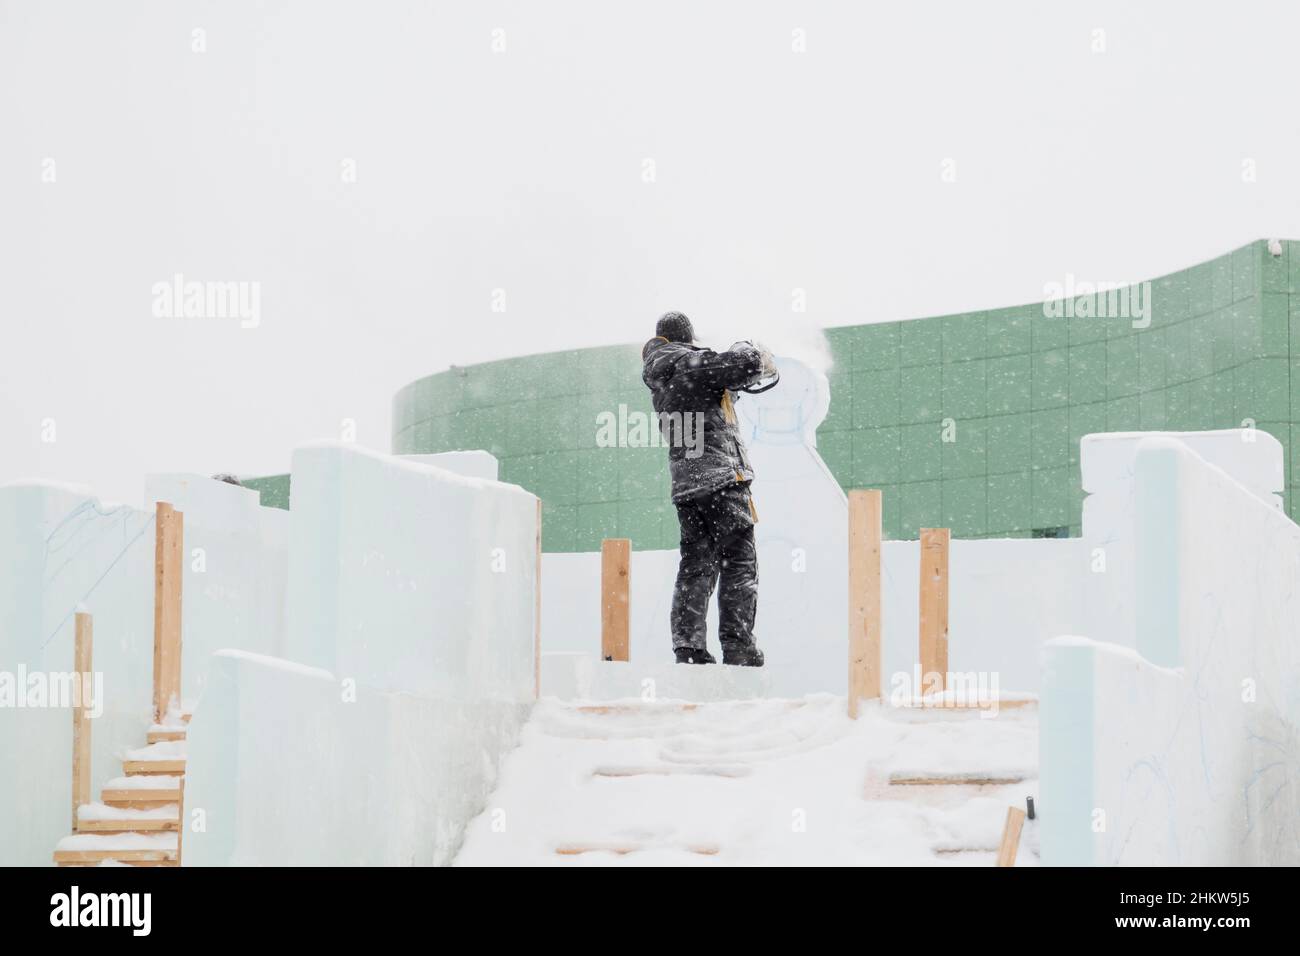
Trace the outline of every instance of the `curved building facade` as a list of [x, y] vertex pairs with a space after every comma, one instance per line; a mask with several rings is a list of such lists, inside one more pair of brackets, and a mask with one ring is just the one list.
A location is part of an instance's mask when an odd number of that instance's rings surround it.
[[[960, 538], [1077, 535], [1081, 519], [1079, 439], [1092, 431], [1199, 430], [1253, 425], [1276, 436], [1288, 450], [1286, 508], [1294, 516], [1292, 432], [1300, 422], [1300, 394], [1293, 398], [1292, 360], [1300, 362], [1300, 337], [1292, 347], [1294, 316], [1300, 316], [1300, 244], [1259, 241], [1199, 265], [1106, 295], [1067, 295], [1046, 303], [886, 323], [827, 328], [834, 364], [829, 374], [831, 406], [817, 433], [818, 451], [842, 486], [883, 488], [887, 538], [916, 538], [920, 527], [947, 526]], [[600, 421], [651, 411], [637, 344], [498, 360], [430, 375], [401, 388], [394, 399], [392, 451], [401, 455], [483, 447], [499, 458], [502, 480], [520, 484], [544, 500], [544, 546], [547, 551], [598, 551], [602, 537], [630, 537], [638, 549], [677, 547], [677, 524], [670, 502], [665, 449], [655, 447], [600, 447]]]

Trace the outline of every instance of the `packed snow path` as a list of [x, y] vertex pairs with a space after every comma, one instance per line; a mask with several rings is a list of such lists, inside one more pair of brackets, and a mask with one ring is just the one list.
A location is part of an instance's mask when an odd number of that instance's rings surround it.
[[[1037, 713], [1033, 707], [1005, 709], [990, 717], [967, 711], [867, 709], [857, 721], [847, 719], [843, 697], [817, 695], [795, 700], [758, 700], [692, 704], [679, 701], [588, 703], [541, 700], [523, 731], [520, 746], [507, 757], [485, 811], [471, 823], [457, 865], [993, 865], [1008, 806], [1025, 807], [1026, 796], [1037, 797]], [[1037, 865], [1036, 824], [1026, 821], [1016, 865]]]

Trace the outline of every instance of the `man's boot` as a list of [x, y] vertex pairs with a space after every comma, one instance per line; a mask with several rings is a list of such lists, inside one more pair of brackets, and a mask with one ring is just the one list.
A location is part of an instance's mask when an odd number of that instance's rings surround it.
[[723, 643], [723, 664], [727, 665], [760, 667], [764, 665], [764, 653], [752, 643]]
[[702, 648], [680, 647], [675, 648], [676, 664], [713, 664], [717, 661], [707, 650]]

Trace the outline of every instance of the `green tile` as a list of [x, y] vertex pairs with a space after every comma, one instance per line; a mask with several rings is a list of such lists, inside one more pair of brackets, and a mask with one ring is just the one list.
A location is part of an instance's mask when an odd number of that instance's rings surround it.
[[582, 504], [576, 506], [576, 513], [573, 544], [574, 551], [599, 551], [603, 540], [607, 538], [618, 537], [618, 502], [604, 502], [606, 503]]
[[828, 375], [830, 401], [827, 415], [819, 427], [819, 432], [844, 430], [852, 427], [853, 387], [852, 373], [837, 364]]
[[[857, 430], [852, 433], [852, 474], [855, 487], [871, 488], [897, 483], [904, 477], [914, 480], [923, 476], [902, 473], [900, 459], [900, 429], [896, 427]], [[925, 429], [934, 426], [918, 426]]]
[[886, 369], [897, 368], [900, 363], [900, 322], [889, 322], [861, 326], [854, 347], [854, 367], [864, 369]]
[[942, 481], [942, 525], [951, 529], [952, 536], [966, 538], [985, 534], [987, 529], [987, 498], [986, 477], [981, 476], [946, 480]]
[[1209, 264], [1212, 278], [1212, 294], [1211, 311], [1215, 311], [1225, 308], [1233, 302], [1233, 266], [1231, 254], [1218, 257]]
[[1190, 380], [1191, 374], [1191, 333], [1192, 323], [1184, 322], [1165, 330], [1165, 374], [1166, 384], [1172, 385]]
[[577, 510], [575, 506], [550, 505], [544, 501], [542, 508], [542, 548], [544, 552], [569, 552], [575, 550], [575, 533]]
[[1106, 401], [1107, 417], [1106, 431], [1133, 431], [1140, 430], [1140, 402], [1137, 395]]
[[1232, 253], [1233, 283], [1233, 300], [1237, 301], [1255, 295], [1258, 290], [1258, 275], [1260, 263], [1259, 259], [1262, 247], [1260, 243], [1253, 243]]
[[987, 363], [987, 386], [988, 390], [987, 411], [989, 415], [1011, 414], [1030, 410], [1032, 376], [1030, 355], [990, 358]]
[[1032, 408], [1037, 409], [1049, 408], [1066, 405], [1069, 399], [1069, 377], [1068, 354], [1066, 349], [1052, 349], [1043, 352], [1035, 353], [1032, 362]]
[[1031, 475], [1027, 470], [1012, 473], [991, 475], [987, 478], [987, 531], [994, 534], [1007, 535], [1029, 531], [1032, 526], [1032, 494]]
[[1170, 330], [1153, 328], [1143, 331], [1135, 337], [1138, 348], [1139, 367], [1138, 376], [1138, 390], [1143, 393], [1164, 388], [1166, 383], [1166, 365], [1169, 349], [1167, 342]]
[[1080, 456], [1080, 444], [1083, 437], [1090, 434], [1104, 433], [1107, 429], [1106, 405], [1102, 402], [1085, 405], [1072, 405], [1068, 410], [1069, 415], [1068, 430], [1068, 460], [1071, 465], [1079, 464]]
[[1150, 304], [1151, 327], [1166, 327], [1189, 316], [1191, 312], [1191, 292], [1190, 269], [1158, 279], [1150, 283], [1148, 287], [1141, 283], [1138, 285], [1149, 289], [1149, 295], [1143, 291], [1141, 300], [1130, 298], [1131, 314], [1136, 316], [1138, 304]]
[[1194, 430], [1198, 417], [1194, 412], [1191, 393], [1192, 387], [1189, 382], [1168, 387], [1164, 390], [1166, 411], [1166, 428], [1173, 431]]
[[984, 419], [956, 420], [950, 428], [941, 428], [941, 471], [944, 478], [964, 478], [978, 476], [982, 479], [986, 472], [987, 440], [987, 425]]
[[867, 370], [853, 373], [853, 404], [852, 415], [854, 428], [895, 425], [900, 422], [900, 370]]
[[1030, 351], [1032, 341], [1030, 319], [1027, 311], [1007, 309], [988, 313], [986, 317], [986, 342], [985, 355], [990, 356], [1001, 356], [1026, 353]]
[[573, 444], [576, 449], [596, 449], [598, 438], [604, 440], [609, 436], [603, 422], [610, 421], [614, 430], [613, 434], [617, 435], [617, 400], [616, 395], [597, 393], [576, 396], [572, 414], [574, 431]]
[[1291, 291], [1290, 279], [1289, 254], [1291, 250], [1291, 243], [1285, 241], [1282, 245], [1282, 255], [1276, 257], [1270, 254], [1265, 250], [1261, 258], [1260, 270], [1261, 288], [1264, 293], [1287, 293]]
[[574, 395], [581, 391], [582, 385], [578, 372], [579, 362], [579, 353], [575, 351], [566, 351], [535, 356], [537, 374], [536, 383], [537, 396], [544, 399], [554, 397]]
[[1257, 421], [1284, 421], [1290, 419], [1290, 374], [1289, 361], [1284, 358], [1265, 358], [1252, 363], [1246, 371], [1251, 377], [1252, 390], [1249, 394], [1249, 404], [1240, 417], [1250, 417]]
[[1106, 371], [1107, 353], [1107, 343], [1098, 342], [1070, 348], [1068, 357], [1069, 397], [1070, 404], [1081, 404], [1105, 400], [1107, 381]]
[[1137, 341], [1135, 337], [1107, 341], [1107, 399], [1111, 400], [1136, 394], [1138, 390], [1139, 364], [1139, 354]]
[[1285, 294], [1265, 293], [1260, 304], [1261, 318], [1261, 342], [1260, 357], [1271, 358], [1285, 358], [1289, 356], [1289, 308], [1290, 296]]
[[1145, 431], [1158, 431], [1167, 429], [1166, 404], [1166, 392], [1162, 389], [1144, 393], [1139, 396], [1139, 416], [1141, 429]]
[[944, 317], [942, 328], [942, 342], [943, 360], [945, 364], [984, 357], [986, 345], [986, 326], [984, 312]]
[[987, 447], [987, 470], [990, 475], [1026, 471], [1030, 468], [1032, 445], [1030, 413], [988, 419], [986, 423]]
[[900, 539], [901, 507], [901, 498], [898, 485], [887, 485], [881, 487], [882, 497], [882, 533], [884, 538], [893, 540]]
[[1264, 355], [1264, 335], [1261, 309], [1258, 302], [1253, 300], [1236, 303], [1227, 310], [1230, 318], [1234, 347], [1228, 364], [1220, 367], [1230, 367], [1251, 361]]
[[1062, 316], [1045, 314], [1041, 305], [1029, 310], [1026, 314], [1031, 327], [1033, 351], [1040, 352], [1065, 347], [1069, 344], [1070, 320]]
[[1213, 410], [1212, 428], [1234, 428], [1240, 426], [1240, 420], [1237, 414], [1236, 395], [1236, 377], [1232, 368], [1216, 373], [1210, 378], [1211, 390], [1211, 400], [1209, 408]]
[[1032, 528], [1048, 528], [1069, 525], [1077, 517], [1072, 513], [1075, 505], [1071, 485], [1071, 468], [1061, 467], [1032, 472]]
[[843, 487], [851, 487], [853, 480], [852, 439], [854, 433], [847, 431], [826, 432], [819, 429], [817, 436], [817, 450], [819, 455]]
[[618, 460], [620, 453], [626, 450], [614, 447], [610, 448], [583, 449], [576, 451], [578, 486], [578, 502], [582, 504], [617, 501], [619, 497], [620, 481]]
[[1195, 380], [1211, 374], [1214, 369], [1214, 330], [1218, 320], [1213, 312], [1193, 319], [1189, 325], [1190, 347], [1188, 380]]
[[941, 474], [940, 426], [936, 423], [901, 426], [899, 431], [900, 441], [900, 460], [901, 476], [911, 481], [927, 480], [939, 478]]
[[903, 366], [938, 365], [942, 360], [942, 319], [910, 319], [900, 323], [900, 361]]
[[1032, 412], [1031, 418], [1031, 467], [1036, 470], [1064, 467], [1068, 465], [1069, 443], [1069, 417], [1067, 408], [1058, 408]]
[[904, 539], [917, 539], [921, 528], [942, 526], [942, 506], [941, 483], [937, 481], [924, 481], [904, 484], [899, 486], [900, 509], [899, 536]]
[[836, 368], [850, 371], [854, 366], [856, 360], [855, 355], [858, 338], [857, 334], [858, 326], [839, 326], [824, 329], [824, 334], [831, 352], [833, 363]]
[[1189, 314], [1193, 316], [1203, 315], [1213, 309], [1213, 273], [1212, 266], [1206, 262], [1188, 269], [1189, 305]]
[[[618, 536], [631, 539], [633, 550], [659, 549], [664, 547], [664, 539], [662, 529], [662, 521], [667, 516], [667, 509], [672, 506], [665, 500], [661, 501], [644, 500], [640, 501], [621, 501], [618, 505]], [[672, 517], [675, 523], [675, 509]]]
[[671, 495], [671, 482], [668, 466], [668, 448], [627, 448], [619, 450], [618, 461], [619, 477], [619, 495], [621, 500], [651, 499], [657, 501], [669, 500]]
[[911, 367], [901, 371], [901, 390], [898, 422], [904, 424], [937, 421], [943, 417], [942, 377], [943, 371], [941, 365]]
[[986, 362], [981, 359], [971, 361], [946, 364], [942, 371], [942, 417], [958, 419], [982, 417], [985, 413], [987, 392]]
[[562, 450], [536, 456], [533, 471], [535, 488], [529, 489], [543, 499], [545, 505], [570, 506], [578, 503], [578, 453], [571, 450]]

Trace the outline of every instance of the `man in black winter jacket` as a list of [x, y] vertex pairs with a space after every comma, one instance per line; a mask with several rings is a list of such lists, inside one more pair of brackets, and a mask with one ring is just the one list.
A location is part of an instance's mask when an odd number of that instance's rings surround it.
[[749, 490], [753, 474], [738, 428], [734, 407], [736, 391], [773, 372], [772, 355], [746, 342], [720, 353], [694, 345], [694, 331], [687, 316], [672, 311], [659, 318], [655, 336], [643, 347], [643, 380], [649, 388], [662, 433], [668, 445], [673, 498], [680, 524], [680, 560], [671, 613], [672, 642], [678, 663], [715, 663], [706, 648], [706, 612], [714, 587], [718, 583], [720, 638], [724, 663], [761, 667], [764, 659], [752, 636], [757, 604], [757, 560], [753, 527], [757, 517]]

